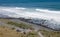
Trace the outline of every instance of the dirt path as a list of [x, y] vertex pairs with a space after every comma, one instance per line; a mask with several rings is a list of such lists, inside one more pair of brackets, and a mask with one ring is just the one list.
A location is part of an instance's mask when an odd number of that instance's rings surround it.
[[44, 37], [39, 31], [38, 34], [40, 37]]

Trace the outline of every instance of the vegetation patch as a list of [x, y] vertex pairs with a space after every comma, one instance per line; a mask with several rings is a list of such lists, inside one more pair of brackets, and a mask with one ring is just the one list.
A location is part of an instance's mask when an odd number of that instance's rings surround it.
[[40, 32], [41, 32], [43, 36], [48, 37], [60, 37], [60, 32], [54, 31], [50, 31], [44, 30], [40, 30]]
[[33, 31], [31, 32], [29, 32], [26, 37], [39, 37], [38, 33]]
[[24, 29], [33, 29], [31, 30], [35, 29], [30, 25], [27, 25], [23, 23], [18, 23], [10, 21], [11, 22], [7, 22], [7, 24], [14, 25]]
[[36, 33], [38, 32], [32, 31], [34, 32], [28, 32], [25, 34], [20, 32], [16, 32], [16, 30], [12, 30], [11, 28], [5, 27], [0, 26], [0, 37], [38, 37], [40, 36]]

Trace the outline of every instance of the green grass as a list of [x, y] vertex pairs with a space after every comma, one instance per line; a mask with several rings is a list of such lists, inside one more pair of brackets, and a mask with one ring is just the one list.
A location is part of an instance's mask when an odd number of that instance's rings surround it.
[[34, 31], [30, 32], [29, 32], [26, 37], [39, 37], [38, 33], [36, 32], [32, 32]]
[[31, 30], [35, 29], [30, 25], [27, 25], [23, 23], [18, 23], [10, 21], [11, 22], [7, 22], [7, 24], [14, 25], [24, 29], [33, 29]]

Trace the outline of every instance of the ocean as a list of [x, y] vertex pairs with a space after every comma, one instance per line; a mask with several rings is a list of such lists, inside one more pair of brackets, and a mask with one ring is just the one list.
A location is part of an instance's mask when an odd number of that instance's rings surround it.
[[60, 10], [60, 2], [35, 2], [23, 3], [18, 3], [20, 2], [16, 3], [3, 2], [4, 3], [0, 3], [0, 6], [7, 6], [11, 7], [9, 6], [14, 7], [19, 7], [32, 8], [38, 8], [49, 9], [56, 10]]
[[[15, 1], [10, 1], [8, 0], [8, 1], [2, 1], [2, 0], [0, 0], [0, 8], [4, 8], [5, 9], [5, 11], [13, 12], [11, 13], [12, 16], [13, 14], [21, 15], [22, 16], [21, 14], [19, 14], [20, 13], [18, 9], [24, 10], [24, 11], [22, 11], [23, 12], [23, 14], [26, 12], [28, 14], [30, 13], [31, 15], [34, 14], [34, 17], [35, 15], [40, 16], [40, 14], [39, 13], [42, 12], [43, 13], [43, 12], [45, 13], [44, 15], [44, 18], [46, 13], [45, 12], [49, 12], [49, 14], [46, 15], [49, 17], [49, 15], [52, 15], [50, 13], [58, 13], [57, 17], [60, 14], [60, 2], [40, 2], [38, 1], [36, 2], [36, 1], [26, 1], [25, 2], [21, 0], [21, 1], [20, 0], [16, 2], [16, 0]], [[2, 14], [6, 14], [6, 12]], [[10, 13], [8, 13], [8, 16]], [[30, 16], [26, 15], [27, 16], [30, 17]], [[12, 9], [14, 9], [13, 11]], [[35, 13], [37, 13], [36, 15]], [[16, 13], [13, 13], [16, 12]], [[11, 8], [13, 8], [11, 9]], [[24, 12], [24, 11], [26, 11]], [[41, 11], [39, 12], [39, 11]], [[33, 13], [31, 14], [31, 13]], [[6, 9], [7, 8], [7, 9]], [[9, 8], [9, 9], [8, 8]], [[10, 9], [10, 10], [9, 9]], [[10, 11], [11, 10], [11, 11]], [[14, 10], [15, 10], [15, 11]], [[17, 11], [16, 10], [17, 10]], [[45, 11], [45, 12], [44, 12]], [[27, 12], [28, 12], [28, 13]], [[39, 15], [38, 15], [39, 14]], [[14, 15], [15, 16], [15, 15]], [[55, 15], [54, 15], [55, 16]], [[42, 17], [42, 16], [41, 17]], [[52, 18], [52, 17], [51, 17]]]

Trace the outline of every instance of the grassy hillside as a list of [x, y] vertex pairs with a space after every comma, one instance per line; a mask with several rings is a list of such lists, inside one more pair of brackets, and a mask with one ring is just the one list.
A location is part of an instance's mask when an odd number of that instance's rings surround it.
[[22, 33], [19, 32], [19, 33], [14, 30], [11, 29], [6, 27], [1, 27], [0, 25], [0, 37], [18, 37], [22, 36]]
[[[2, 26], [0, 25], [0, 37], [39, 37], [38, 32], [32, 30], [32, 31], [25, 33], [24, 31], [23, 33], [18, 31], [14, 28], [8, 27], [4, 25], [5, 26]], [[12, 25], [10, 26], [14, 25], [21, 28], [25, 29], [29, 29], [33, 28], [29, 25], [27, 25], [23, 23], [17, 23], [12, 21], [8, 19], [0, 19], [0, 24], [1, 24], [2, 21], [4, 24], [10, 25], [8, 26]]]
[[30, 29], [34, 30], [34, 28], [30, 25], [28, 25], [24, 23], [19, 22], [19, 23], [12, 21], [9, 19], [0, 19], [0, 21], [1, 21], [9, 25], [13, 25], [24, 29]]
[[[13, 27], [12, 29], [7, 27], [1, 26], [0, 27], [0, 37], [39, 37], [38, 33], [34, 31], [25, 33], [17, 32]], [[7, 24], [12, 26], [13, 25], [19, 27], [23, 29], [32, 29], [33, 31], [33, 27], [29, 25], [23, 24], [25, 23], [20, 23], [14, 22], [8, 19], [0, 19], [0, 21], [1, 21]], [[40, 30], [39, 30], [44, 37], [60, 37], [60, 32], [54, 31], [50, 31], [49, 29], [43, 28], [41, 29], [40, 27]]]
[[0, 37], [38, 37], [40, 36], [36, 33], [38, 32], [31, 31], [33, 32], [29, 32], [25, 34], [25, 33], [18, 32], [15, 30], [7, 27], [1, 26], [0, 27]]

